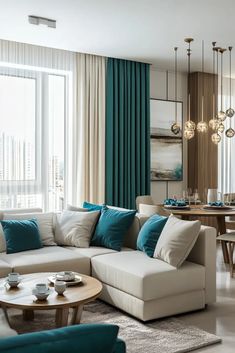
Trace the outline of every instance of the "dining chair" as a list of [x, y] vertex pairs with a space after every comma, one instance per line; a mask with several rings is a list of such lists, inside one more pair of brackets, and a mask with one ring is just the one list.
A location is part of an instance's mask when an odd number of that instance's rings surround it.
[[154, 204], [153, 198], [149, 195], [139, 195], [141, 196], [137, 196], [136, 199], [136, 208], [138, 211], [139, 213], [139, 204], [155, 205]]
[[[226, 225], [226, 230], [230, 231], [234, 231], [235, 229], [235, 216], [228, 216], [230, 217], [226, 217], [225, 221]], [[234, 202], [235, 204], [235, 193], [228, 193], [224, 194], [223, 199], [224, 197], [224, 202]]]

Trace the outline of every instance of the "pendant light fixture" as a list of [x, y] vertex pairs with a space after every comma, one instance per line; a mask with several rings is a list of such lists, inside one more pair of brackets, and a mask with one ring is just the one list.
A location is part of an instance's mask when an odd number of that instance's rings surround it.
[[231, 126], [231, 118], [232, 118], [234, 114], [234, 110], [235, 109], [231, 108], [231, 101], [232, 97], [231, 88], [232, 81], [231, 76], [231, 58], [232, 46], [228, 47], [229, 51], [229, 57], [230, 75], [230, 107], [227, 109], [226, 114], [230, 119], [229, 123], [229, 127], [226, 131], [225, 133], [228, 138], [230, 138], [234, 137], [235, 133], [234, 129]]
[[189, 140], [189, 139], [193, 138], [195, 133], [194, 131], [196, 126], [194, 122], [191, 120], [191, 116], [190, 97], [190, 87], [189, 83], [190, 73], [190, 65], [191, 49], [191, 45], [190, 45], [193, 40], [193, 38], [185, 38], [184, 41], [189, 44], [188, 45], [187, 53], [188, 59], [188, 102], [187, 106], [188, 114], [188, 118], [184, 126], [184, 137]]
[[204, 120], [204, 85], [205, 87], [204, 80], [205, 82], [204, 73], [204, 40], [202, 40], [202, 89], [201, 106], [201, 120], [197, 125], [197, 131], [200, 133], [206, 133], [208, 130], [208, 126], [206, 122]]
[[[221, 140], [221, 137], [219, 133], [222, 128], [222, 133], [224, 130], [224, 125], [218, 119], [216, 112], [218, 112], [218, 98], [216, 102], [215, 96], [216, 90], [215, 79], [215, 75], [214, 73], [213, 79], [213, 98], [214, 102], [213, 107], [213, 119], [212, 119], [210, 127], [216, 131], [211, 135], [211, 139], [213, 143], [217, 145]], [[220, 47], [215, 47], [216, 42], [214, 42], [212, 43], [213, 49], [213, 65], [215, 61], [215, 54], [216, 52], [216, 76], [218, 79], [218, 73], [219, 63], [218, 59], [219, 57], [218, 52], [219, 54]], [[215, 70], [215, 69], [213, 69], [213, 73]], [[215, 65], [212, 66], [215, 68]]]
[[177, 121], [177, 53], [178, 47], [174, 47], [175, 55], [175, 121], [172, 125], [171, 127], [171, 131], [176, 135], [178, 135], [180, 132], [180, 126]]
[[229, 63], [230, 77], [229, 81], [230, 93], [230, 107], [226, 110], [226, 116], [230, 118], [232, 118], [233, 117], [235, 112], [233, 108], [231, 106], [232, 106], [231, 102], [232, 98], [232, 92], [231, 88], [232, 84], [231, 71], [231, 65], [232, 59], [231, 61], [232, 57], [231, 58], [232, 54], [232, 46], [230, 46], [228, 47], [229, 53]]
[[[216, 106], [215, 91], [216, 91], [215, 86], [215, 48], [216, 42], [212, 42], [212, 46], [213, 60], [213, 86], [212, 103], [212, 118], [209, 122], [209, 127], [214, 131], [216, 131], [218, 127], [218, 121], [216, 118], [216, 113], [215, 115], [216, 110]], [[217, 69], [218, 71], [218, 66]]]
[[223, 110], [223, 53], [227, 50], [224, 48], [220, 48], [219, 51], [221, 54], [221, 96], [220, 111], [218, 113], [218, 118], [222, 123], [226, 118], [226, 114]]

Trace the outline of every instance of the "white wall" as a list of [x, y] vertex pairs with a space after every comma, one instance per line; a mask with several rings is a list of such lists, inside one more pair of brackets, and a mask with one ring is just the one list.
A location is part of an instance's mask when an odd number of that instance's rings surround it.
[[[187, 142], [183, 138], [183, 181], [179, 182], [173, 181], [170, 182], [158, 181], [151, 182], [151, 195], [153, 198], [155, 203], [162, 203], [166, 197], [172, 197], [173, 195], [182, 196], [182, 191], [187, 188]], [[167, 71], [162, 71], [158, 70], [152, 66], [150, 72], [150, 97], [158, 99], [167, 99]], [[187, 74], [178, 74], [178, 100], [183, 102], [183, 123], [186, 119], [187, 99]], [[168, 72], [168, 100], [174, 100], [175, 96], [174, 87], [174, 72]]]

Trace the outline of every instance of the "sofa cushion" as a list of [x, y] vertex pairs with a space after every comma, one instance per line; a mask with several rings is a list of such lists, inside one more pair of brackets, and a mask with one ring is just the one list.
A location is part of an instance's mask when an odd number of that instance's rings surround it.
[[127, 232], [134, 220], [136, 212], [135, 210], [121, 211], [109, 208], [105, 206], [102, 209], [100, 218], [98, 223], [96, 227], [95, 233], [91, 241], [91, 245], [96, 246], [102, 246], [113, 249], [113, 250], [120, 251], [123, 244], [124, 238]]
[[178, 269], [160, 260], [148, 257], [145, 253], [138, 251], [132, 251], [130, 252], [119, 252], [119, 253], [96, 256], [91, 259], [92, 267], [92, 275], [104, 283], [123, 291], [145, 301], [151, 300], [182, 293], [189, 292], [205, 288], [205, 268], [203, 266], [189, 262], [186, 262]]
[[23, 274], [39, 272], [54, 272], [68, 270], [90, 275], [90, 262], [89, 258], [61, 247], [58, 246], [48, 247], [44, 247], [40, 249], [27, 251], [15, 254], [2, 254], [1, 257], [3, 261], [8, 263], [12, 267], [13, 271]]
[[91, 258], [95, 256], [103, 255], [105, 254], [116, 253], [116, 251], [111, 249], [101, 247], [97, 247], [91, 246], [88, 248], [79, 248], [71, 246], [66, 246], [65, 248], [70, 250], [83, 256], [85, 256], [89, 258]]
[[0, 257], [1, 258], [0, 261], [0, 278], [5, 277], [9, 274], [8, 273], [12, 272], [12, 268], [10, 264], [3, 260], [2, 259], [2, 255], [4, 254], [1, 254]]
[[90, 244], [90, 241], [100, 214], [100, 211], [83, 212], [64, 210], [60, 217], [57, 219], [55, 230], [55, 239], [58, 244], [67, 245], [85, 248], [88, 248]]
[[56, 245], [56, 244], [54, 240], [54, 236], [53, 223], [54, 213], [50, 212], [51, 213], [33, 213], [35, 214], [30, 213], [8, 214], [4, 214], [4, 220], [24, 220], [33, 219], [31, 218], [37, 219], [38, 223], [39, 231], [43, 245], [45, 246]]
[[36, 219], [32, 219], [30, 220], [9, 220], [1, 221], [1, 223], [6, 241], [7, 252], [8, 254], [13, 253], [35, 249], [38, 249], [42, 247], [42, 243], [39, 232], [38, 224]]
[[189, 254], [193, 247], [198, 237], [200, 231], [201, 223], [200, 221], [187, 221], [179, 219], [173, 215], [170, 215], [156, 245], [153, 257], [160, 259], [166, 262], [175, 267], [179, 268], [185, 260]]
[[[107, 254], [117, 253], [117, 251], [111, 249], [100, 247], [96, 247], [92, 246], [88, 248], [87, 248], [65, 247], [65, 248], [73, 251], [74, 252], [87, 257], [92, 258], [92, 257]], [[122, 248], [122, 251], [133, 251], [133, 249], [127, 248], [123, 247], [125, 248]]]

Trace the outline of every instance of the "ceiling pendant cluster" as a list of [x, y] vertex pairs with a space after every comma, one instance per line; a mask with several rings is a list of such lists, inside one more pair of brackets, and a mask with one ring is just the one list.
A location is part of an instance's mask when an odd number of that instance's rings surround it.
[[[183, 132], [184, 138], [188, 140], [192, 139], [197, 131], [198, 134], [203, 134], [207, 133], [209, 129], [213, 131], [211, 138], [212, 142], [217, 145], [221, 140], [221, 136], [225, 129], [224, 123], [227, 117], [230, 119], [229, 127], [225, 132], [226, 137], [231, 138], [235, 136], [235, 132], [231, 125], [231, 118], [234, 116], [235, 112], [232, 106], [232, 80], [231, 73], [232, 51], [232, 46], [228, 47], [229, 55], [229, 67], [230, 75], [229, 82], [230, 94], [229, 107], [225, 112], [223, 104], [223, 54], [227, 49], [216, 46], [216, 42], [212, 42], [213, 64], [213, 83], [212, 106], [212, 117], [208, 124], [205, 120], [204, 97], [205, 88], [204, 59], [204, 41], [202, 41], [202, 85], [201, 108], [201, 118], [197, 125], [191, 119], [191, 103], [190, 84], [189, 84], [191, 68], [191, 44], [194, 39], [192, 38], [185, 38], [184, 40], [188, 45], [187, 49], [188, 65], [188, 85], [187, 108], [187, 119], [184, 125]], [[180, 133], [180, 126], [177, 121], [177, 52], [178, 48], [174, 47], [175, 55], [175, 121], [171, 127], [171, 131], [176, 135]], [[220, 106], [218, 109], [218, 96], [216, 100], [216, 78], [219, 74], [219, 55], [220, 57]]]

